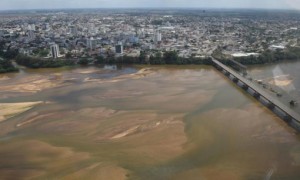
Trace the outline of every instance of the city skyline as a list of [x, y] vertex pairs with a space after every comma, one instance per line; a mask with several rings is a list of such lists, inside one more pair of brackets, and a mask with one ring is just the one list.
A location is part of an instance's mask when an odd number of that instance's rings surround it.
[[87, 3], [82, 0], [67, 0], [63, 1], [57, 0], [48, 1], [34, 0], [2, 0], [0, 10], [8, 10], [43, 9], [54, 9], [93, 8], [241, 8], [254, 9], [258, 8], [263, 9], [300, 9], [300, 0], [262, 0], [263, 1], [255, 0], [246, 0], [242, 1], [236, 0], [214, 0], [208, 1], [186, 0], [188, 1], [180, 0], [129, 0], [125, 1], [119, 0], [92, 0]]

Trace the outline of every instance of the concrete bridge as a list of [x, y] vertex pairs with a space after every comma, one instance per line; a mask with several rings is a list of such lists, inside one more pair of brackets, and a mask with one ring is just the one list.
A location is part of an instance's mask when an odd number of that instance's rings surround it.
[[258, 100], [286, 122], [298, 131], [300, 131], [300, 115], [294, 111], [289, 107], [281, 102], [275, 97], [272, 96], [259, 86], [236, 72], [219, 61], [213, 58], [212, 57], [212, 62], [214, 67], [225, 75], [236, 84], [239, 86]]

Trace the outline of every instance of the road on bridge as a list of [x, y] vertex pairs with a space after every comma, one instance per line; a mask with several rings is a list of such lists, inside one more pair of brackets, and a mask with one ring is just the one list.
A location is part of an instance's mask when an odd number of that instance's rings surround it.
[[233, 70], [219, 61], [215, 59], [212, 56], [212, 62], [216, 65], [220, 67], [231, 74], [233, 76], [237, 78], [241, 82], [246, 85], [253, 90], [258, 93], [264, 98], [274, 105], [279, 109], [291, 117], [296, 121], [299, 123], [300, 123], [300, 115], [274, 97], [269, 94], [264, 90], [260, 87], [244, 77]]

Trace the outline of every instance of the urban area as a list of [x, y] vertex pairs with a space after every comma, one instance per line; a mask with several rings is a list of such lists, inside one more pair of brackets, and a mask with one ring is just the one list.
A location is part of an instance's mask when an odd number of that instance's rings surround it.
[[81, 64], [98, 63], [110, 63], [161, 64], [205, 64], [207, 58], [213, 55], [217, 59], [235, 58], [245, 64], [258, 64], [285, 59], [297, 59], [300, 55], [298, 51], [300, 29], [299, 24], [300, 14], [291, 12], [287, 15], [282, 12], [268, 12], [256, 10], [222, 11], [212, 10], [102, 10], [64, 10], [46, 11], [2, 12], [0, 22], [0, 57], [7, 59], [16, 59], [19, 64], [35, 68], [42, 67], [53, 67], [77, 63]]

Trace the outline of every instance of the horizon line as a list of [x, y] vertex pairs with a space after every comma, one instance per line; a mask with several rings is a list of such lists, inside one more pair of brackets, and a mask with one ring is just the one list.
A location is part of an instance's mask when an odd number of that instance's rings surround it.
[[133, 10], [145, 9], [154, 10], [169, 10], [167, 9], [173, 10], [171, 9], [180, 10], [252, 10], [279, 11], [300, 11], [299, 9], [285, 8], [257, 8], [237, 7], [231, 7], [233, 8], [227, 7], [222, 8], [214, 7], [92, 7], [78, 8], [74, 8], [71, 7], [67, 8], [43, 8], [23, 9], [0, 9], [0, 12], [9, 11], [46, 11], [53, 10], [57, 11], [62, 10], [95, 10], [99, 9], [112, 10], [124, 10], [128, 9]]

